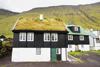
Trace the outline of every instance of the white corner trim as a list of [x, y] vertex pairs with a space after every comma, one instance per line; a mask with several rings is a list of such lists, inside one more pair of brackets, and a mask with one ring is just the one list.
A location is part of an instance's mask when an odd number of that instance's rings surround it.
[[18, 18], [15, 24], [12, 29], [13, 31], [17, 23], [20, 18]]

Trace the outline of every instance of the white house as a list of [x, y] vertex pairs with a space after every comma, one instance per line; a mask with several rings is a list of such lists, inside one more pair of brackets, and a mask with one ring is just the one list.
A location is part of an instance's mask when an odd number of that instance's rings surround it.
[[1, 42], [2, 41], [6, 38], [4, 35], [1, 35], [0, 38]]
[[[96, 36], [99, 35], [97, 34], [97, 31], [94, 31], [94, 33], [92, 31], [87, 31], [88, 34], [89, 34], [89, 41], [90, 41], [90, 50], [100, 50], [100, 39], [99, 36]], [[95, 35], [95, 34], [97, 34], [97, 35]], [[94, 34], [94, 33], [96, 33]]]

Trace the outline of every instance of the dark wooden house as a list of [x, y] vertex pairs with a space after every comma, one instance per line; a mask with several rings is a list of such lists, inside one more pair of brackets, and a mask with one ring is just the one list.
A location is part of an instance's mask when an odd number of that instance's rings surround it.
[[45, 19], [39, 20], [41, 19], [24, 18], [19, 18], [14, 26], [12, 31], [14, 35], [13, 36], [13, 43], [12, 60], [14, 62], [32, 62], [49, 61], [58, 61], [63, 60], [63, 61], [67, 60], [67, 55], [68, 39], [68, 35], [67, 37], [68, 30], [67, 32], [66, 27], [62, 21], [58, 19]]

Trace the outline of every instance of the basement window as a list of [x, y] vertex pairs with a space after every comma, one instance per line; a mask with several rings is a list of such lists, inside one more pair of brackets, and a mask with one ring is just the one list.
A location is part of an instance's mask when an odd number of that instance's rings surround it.
[[44, 33], [44, 41], [50, 41], [50, 33]]
[[78, 31], [78, 27], [74, 27], [75, 31]]
[[36, 48], [36, 55], [41, 55], [41, 48]]
[[51, 41], [56, 42], [58, 41], [58, 34], [56, 33], [52, 33], [51, 36]]
[[68, 45], [69, 48], [72, 48], [72, 45]]
[[34, 41], [34, 33], [27, 33], [27, 41]]
[[68, 35], [68, 40], [73, 40], [73, 35]]
[[81, 45], [81, 48], [84, 48], [84, 45]]
[[20, 33], [19, 36], [19, 40], [22, 41], [26, 41], [26, 33]]
[[81, 35], [80, 38], [80, 40], [84, 40], [84, 36]]

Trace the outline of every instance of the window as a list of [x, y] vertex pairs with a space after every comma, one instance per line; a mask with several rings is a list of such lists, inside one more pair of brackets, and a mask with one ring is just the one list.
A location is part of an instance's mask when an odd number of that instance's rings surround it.
[[84, 40], [84, 36], [80, 36], [80, 40]]
[[26, 33], [20, 33], [19, 36], [19, 40], [22, 41], [26, 41]]
[[34, 33], [27, 33], [27, 41], [34, 41]]
[[50, 41], [50, 33], [44, 33], [44, 41]]
[[70, 48], [72, 48], [72, 45], [67, 46]]
[[84, 48], [84, 45], [81, 45], [81, 48]]
[[60, 48], [57, 48], [57, 49], [56, 53], [59, 54], [60, 54]]
[[73, 40], [73, 35], [68, 35], [68, 40]]
[[41, 48], [36, 48], [36, 55], [41, 55]]
[[73, 28], [76, 30], [74, 31], [78, 31], [78, 27]]
[[100, 43], [100, 42], [99, 38], [96, 38], [96, 42], [99, 43]]
[[51, 41], [58, 41], [58, 34], [56, 33], [52, 33], [51, 36]]

